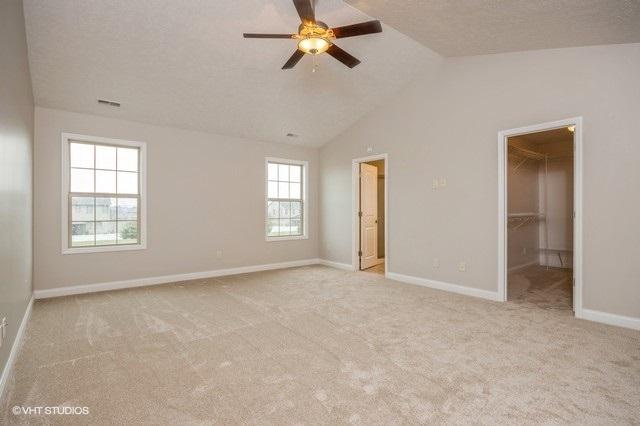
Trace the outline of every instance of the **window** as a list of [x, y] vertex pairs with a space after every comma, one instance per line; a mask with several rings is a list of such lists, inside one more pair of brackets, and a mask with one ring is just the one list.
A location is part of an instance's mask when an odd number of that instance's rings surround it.
[[63, 230], [63, 254], [140, 249], [145, 248], [145, 217], [146, 213], [145, 190], [145, 176], [146, 152], [144, 143], [69, 134], [63, 134], [63, 186], [64, 190], [62, 206]]
[[304, 161], [288, 160], [272, 158], [267, 158], [266, 163], [266, 237], [267, 241], [275, 241], [307, 238], [307, 207], [306, 202], [308, 174], [308, 163]]

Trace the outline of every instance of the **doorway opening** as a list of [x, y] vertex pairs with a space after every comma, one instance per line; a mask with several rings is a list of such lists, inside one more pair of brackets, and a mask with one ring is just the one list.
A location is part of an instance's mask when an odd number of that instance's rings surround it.
[[387, 155], [382, 155], [369, 157], [353, 160], [354, 186], [353, 197], [354, 203], [353, 250], [353, 265], [354, 270], [386, 275], [388, 254], [387, 249], [387, 234], [386, 230], [387, 214]]
[[501, 261], [500, 292], [503, 300], [548, 309], [574, 311], [578, 317], [581, 312], [581, 157], [581, 119], [558, 122], [501, 132], [501, 210]]

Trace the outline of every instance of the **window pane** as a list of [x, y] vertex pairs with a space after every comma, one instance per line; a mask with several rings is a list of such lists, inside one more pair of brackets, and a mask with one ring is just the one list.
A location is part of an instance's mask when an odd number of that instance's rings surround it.
[[[267, 198], [267, 236], [298, 236], [303, 234], [304, 223], [303, 212], [303, 178], [304, 166], [297, 164], [285, 164], [269, 163], [267, 166]], [[285, 200], [287, 201], [275, 201], [275, 199]], [[290, 200], [300, 200], [298, 201], [288, 201]]]
[[74, 143], [70, 143], [70, 157], [71, 167], [92, 168], [94, 167], [94, 145], [88, 144]]
[[96, 220], [116, 220], [116, 198], [96, 198]]
[[116, 171], [108, 171], [96, 170], [95, 174], [96, 180], [96, 192], [101, 193], [116, 193]]
[[290, 181], [293, 182], [301, 182], [301, 169], [302, 167], [298, 165], [291, 165], [290, 168]]
[[116, 222], [95, 222], [96, 245], [112, 245], [116, 244]]
[[268, 197], [271, 198], [278, 198], [278, 183], [276, 182], [270, 182], [272, 181], [268, 182]]
[[268, 180], [277, 181], [278, 179], [278, 165], [273, 163], [269, 163], [268, 166]]
[[70, 177], [70, 192], [94, 192], [94, 170], [76, 169], [71, 168]]
[[290, 219], [280, 219], [280, 236], [286, 235], [290, 235]]
[[71, 245], [72, 247], [93, 246], [94, 244], [94, 222], [73, 222], [71, 232], [72, 238]]
[[279, 182], [278, 185], [278, 198], [289, 198], [289, 183], [287, 182]]
[[117, 171], [117, 192], [120, 194], [138, 194], [138, 173], [124, 172]]
[[300, 183], [291, 183], [290, 186], [290, 198], [296, 199], [300, 199], [301, 197], [301, 188]]
[[269, 201], [268, 204], [268, 218], [278, 218], [279, 216], [279, 202], [275, 201]]
[[270, 236], [279, 236], [279, 220], [277, 219], [269, 219], [267, 225], [267, 235]]
[[94, 197], [72, 197], [72, 221], [94, 221]]
[[138, 149], [123, 148], [118, 147], [117, 150], [117, 169], [120, 171], [138, 171]]
[[118, 240], [117, 244], [134, 244], [138, 242], [138, 235], [137, 222], [133, 221], [117, 221], [118, 236]]
[[135, 198], [118, 198], [118, 220], [128, 219], [133, 220], [138, 220], [138, 200]]
[[302, 230], [302, 223], [300, 220], [296, 219], [292, 219], [291, 222], [291, 235], [302, 235], [303, 231]]
[[290, 214], [290, 207], [291, 203], [289, 202], [280, 202], [280, 209], [279, 214], [280, 218], [289, 218]]
[[291, 202], [291, 212], [290, 214], [291, 218], [301, 219], [301, 202]]
[[99, 169], [103, 169], [116, 170], [116, 148], [108, 146], [95, 146], [96, 168]]
[[278, 167], [278, 180], [281, 181], [289, 181], [289, 165], [279, 164]]

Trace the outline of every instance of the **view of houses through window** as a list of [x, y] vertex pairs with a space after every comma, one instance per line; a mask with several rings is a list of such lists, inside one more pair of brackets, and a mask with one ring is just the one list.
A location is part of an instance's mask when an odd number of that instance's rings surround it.
[[290, 164], [269, 160], [267, 167], [268, 180], [267, 185], [268, 198], [267, 203], [267, 237], [288, 237], [304, 235], [304, 164]]
[[135, 147], [125, 147], [70, 141], [69, 146], [69, 223], [69, 247], [79, 247], [140, 244], [139, 230], [140, 207], [139, 180], [139, 149]]

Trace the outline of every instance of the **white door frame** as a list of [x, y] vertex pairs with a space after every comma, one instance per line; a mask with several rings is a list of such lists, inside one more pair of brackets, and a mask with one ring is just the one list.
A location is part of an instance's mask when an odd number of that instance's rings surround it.
[[372, 161], [380, 160], [384, 160], [385, 167], [384, 192], [385, 202], [384, 209], [385, 213], [384, 222], [385, 254], [384, 260], [385, 266], [385, 277], [388, 273], [389, 248], [388, 231], [388, 164], [388, 155], [387, 153], [358, 158], [352, 160], [352, 266], [352, 270], [359, 271], [358, 253], [359, 235], [359, 218], [358, 214], [359, 208], [360, 189], [359, 182], [359, 164]]
[[583, 128], [582, 117], [575, 117], [562, 120], [500, 131], [498, 135], [498, 195], [498, 219], [499, 223], [498, 230], [498, 290], [499, 300], [507, 301], [507, 217], [507, 183], [508, 148], [507, 139], [513, 136], [537, 132], [571, 126], [575, 126], [574, 137], [574, 208], [575, 216], [574, 220], [573, 253], [573, 274], [575, 282], [575, 288], [573, 306], [576, 318], [583, 318], [583, 268], [582, 225], [583, 203]]

